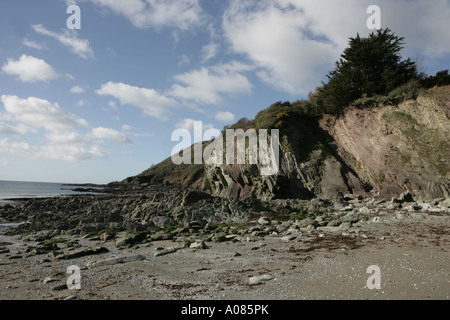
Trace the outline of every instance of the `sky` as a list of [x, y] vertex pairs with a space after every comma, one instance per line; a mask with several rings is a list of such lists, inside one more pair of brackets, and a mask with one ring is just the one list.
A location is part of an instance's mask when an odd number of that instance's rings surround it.
[[[179, 142], [171, 139], [173, 131], [182, 127], [192, 131], [194, 121], [201, 121], [204, 128], [222, 128], [244, 117], [252, 120], [258, 112], [278, 101], [295, 101], [304, 98], [324, 81], [347, 45], [349, 37], [366, 36], [372, 32], [367, 23], [374, 14], [366, 9], [373, 4], [380, 7], [381, 28], [388, 28], [406, 40], [403, 57], [417, 60], [421, 71], [430, 75], [450, 67], [450, 0], [269, 0], [248, 1], [220, 0], [0, 0], [0, 180], [40, 181], [74, 183], [107, 183], [133, 176], [171, 156], [172, 150]], [[80, 13], [67, 11], [70, 5], [77, 5]]]

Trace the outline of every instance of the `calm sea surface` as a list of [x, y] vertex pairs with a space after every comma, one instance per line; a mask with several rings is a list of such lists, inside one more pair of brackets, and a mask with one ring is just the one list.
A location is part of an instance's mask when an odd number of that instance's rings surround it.
[[29, 198], [58, 196], [78, 194], [82, 194], [84, 192], [81, 192], [71, 190], [77, 187], [60, 183], [34, 182], [6, 181], [0, 180], [0, 203], [6, 199]]

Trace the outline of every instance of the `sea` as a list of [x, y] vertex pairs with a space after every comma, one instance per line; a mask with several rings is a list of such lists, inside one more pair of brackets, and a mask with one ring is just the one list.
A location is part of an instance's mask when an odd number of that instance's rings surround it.
[[[22, 198], [35, 198], [50, 197], [71, 195], [78, 194], [89, 194], [93, 192], [86, 192], [74, 191], [75, 188], [84, 188], [86, 187], [81, 187], [74, 184], [60, 183], [38, 182], [10, 181], [0, 180], [0, 204], [8, 202], [8, 200], [12, 200]], [[89, 188], [101, 190], [101, 187], [89, 187]]]
[[[14, 202], [14, 199], [29, 198], [39, 198], [61, 196], [67, 196], [77, 194], [95, 194], [91, 191], [75, 191], [74, 188], [86, 188], [86, 187], [73, 184], [61, 183], [37, 182], [11, 181], [0, 180], [0, 205]], [[27, 222], [13, 223], [0, 223], [0, 242], [5, 238], [1, 235], [5, 228], [13, 228], [25, 223], [30, 223], [26, 221]], [[99, 187], [89, 186], [90, 189], [100, 190], [103, 188]]]

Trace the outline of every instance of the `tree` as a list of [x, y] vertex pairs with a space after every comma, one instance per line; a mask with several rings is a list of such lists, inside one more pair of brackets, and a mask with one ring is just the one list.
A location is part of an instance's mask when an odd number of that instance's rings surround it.
[[425, 88], [430, 88], [435, 86], [439, 86], [450, 85], [450, 75], [448, 70], [444, 70], [437, 72], [435, 76], [430, 76], [422, 80], [422, 83]]
[[349, 38], [349, 47], [345, 49], [340, 59], [336, 64], [336, 69], [332, 71], [327, 75], [328, 83], [324, 83], [317, 96], [317, 103], [325, 113], [336, 113], [355, 100], [364, 97], [371, 97], [377, 95], [386, 95], [394, 89], [404, 84], [413, 79], [418, 79], [417, 68], [416, 63], [409, 59], [403, 61], [399, 52], [403, 49], [404, 39], [393, 34], [390, 29], [381, 29], [376, 32], [371, 34], [366, 38], [362, 38], [359, 34], [354, 38]]

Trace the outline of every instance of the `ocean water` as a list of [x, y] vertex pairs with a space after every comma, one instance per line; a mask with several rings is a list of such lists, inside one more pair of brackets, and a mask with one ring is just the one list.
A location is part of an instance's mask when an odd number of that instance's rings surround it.
[[81, 192], [71, 190], [78, 187], [60, 183], [34, 182], [10, 181], [6, 181], [0, 180], [0, 203], [5, 201], [5, 199], [32, 198], [61, 196], [86, 193], [91, 193], [89, 192]]

